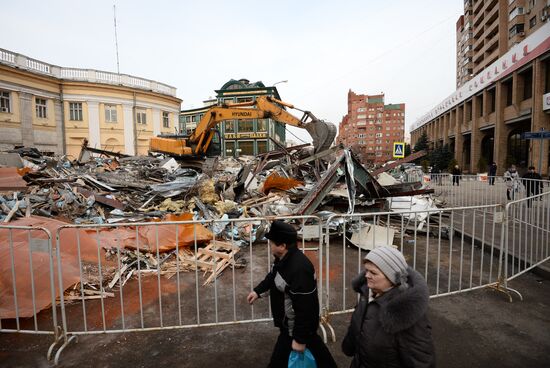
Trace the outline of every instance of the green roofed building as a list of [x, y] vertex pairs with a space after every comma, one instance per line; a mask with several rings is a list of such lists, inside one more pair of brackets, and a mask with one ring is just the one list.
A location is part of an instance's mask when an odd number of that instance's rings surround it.
[[[286, 145], [285, 125], [270, 119], [255, 119], [253, 120], [229, 120], [221, 123], [218, 127], [221, 139], [222, 156], [226, 157], [231, 156], [236, 157], [244, 155], [256, 155], [270, 151]], [[190, 134], [207, 110], [213, 105], [231, 104], [252, 101], [259, 96], [270, 96], [280, 99], [277, 88], [273, 86], [266, 86], [260, 81], [252, 83], [245, 79], [236, 80], [232, 78], [216, 91], [216, 98], [204, 101], [204, 107], [180, 111], [180, 131]]]

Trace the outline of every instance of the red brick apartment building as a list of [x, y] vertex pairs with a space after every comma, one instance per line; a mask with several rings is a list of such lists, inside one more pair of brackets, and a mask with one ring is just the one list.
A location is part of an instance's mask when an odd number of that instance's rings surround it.
[[364, 163], [381, 164], [393, 159], [393, 142], [404, 142], [405, 103], [395, 104], [385, 104], [383, 94], [369, 96], [363, 94], [359, 95], [349, 89], [348, 96], [348, 112], [343, 118], [339, 126], [339, 134], [336, 141], [350, 148], [361, 158]]

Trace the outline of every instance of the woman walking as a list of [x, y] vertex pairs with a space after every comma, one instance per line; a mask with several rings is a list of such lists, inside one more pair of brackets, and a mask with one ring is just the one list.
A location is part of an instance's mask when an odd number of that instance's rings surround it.
[[408, 266], [401, 252], [391, 247], [381, 246], [368, 253], [364, 260], [365, 270], [353, 280], [352, 286], [361, 296], [353, 315], [347, 334], [342, 343], [342, 349], [345, 354], [353, 357], [351, 368], [384, 367], [435, 367], [435, 354], [431, 332], [431, 326], [426, 315], [428, 307], [429, 294], [426, 282], [420, 274]]

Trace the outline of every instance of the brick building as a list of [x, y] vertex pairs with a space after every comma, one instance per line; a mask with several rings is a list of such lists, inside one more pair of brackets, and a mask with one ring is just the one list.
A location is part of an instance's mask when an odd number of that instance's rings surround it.
[[405, 104], [384, 104], [384, 94], [374, 95], [359, 95], [350, 90], [348, 94], [348, 111], [339, 126], [339, 134], [336, 141], [350, 148], [360, 156], [363, 162], [368, 163], [380, 164], [393, 159], [393, 142], [403, 142], [404, 138]]

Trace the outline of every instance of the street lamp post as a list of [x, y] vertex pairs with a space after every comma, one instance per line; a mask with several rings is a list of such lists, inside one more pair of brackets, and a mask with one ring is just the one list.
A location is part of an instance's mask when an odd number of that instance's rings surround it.
[[288, 80], [283, 80], [279, 81], [273, 84], [272, 86], [274, 86], [281, 83], [288, 83]]

